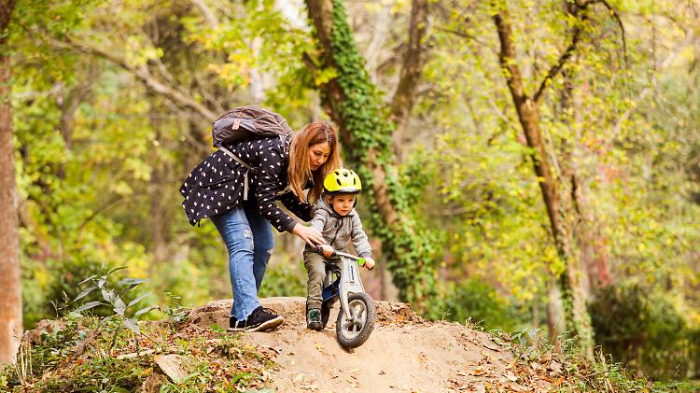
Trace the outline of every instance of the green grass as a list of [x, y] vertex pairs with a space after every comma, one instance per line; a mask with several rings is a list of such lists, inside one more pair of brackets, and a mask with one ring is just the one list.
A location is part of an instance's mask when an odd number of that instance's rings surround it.
[[[25, 339], [16, 366], [7, 366], [0, 373], [0, 391], [27, 392], [63, 392], [86, 391], [115, 392], [139, 392], [146, 379], [156, 382], [157, 392], [195, 392], [212, 391], [221, 392], [254, 391], [267, 388], [269, 376], [266, 370], [275, 366], [267, 354], [261, 352], [255, 347], [242, 343], [237, 336], [215, 329], [203, 329], [185, 322], [181, 324], [166, 321], [140, 323], [140, 335], [122, 327], [118, 319], [99, 319], [91, 317], [68, 317], [51, 322], [53, 328], [47, 328], [45, 332], [35, 336], [32, 343]], [[184, 368], [188, 376], [180, 384], [174, 384], [158, 371], [154, 357], [172, 354], [183, 356], [188, 361]]]

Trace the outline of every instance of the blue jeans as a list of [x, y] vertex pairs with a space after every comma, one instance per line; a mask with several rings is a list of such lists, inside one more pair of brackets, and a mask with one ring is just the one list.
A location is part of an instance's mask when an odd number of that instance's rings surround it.
[[240, 320], [246, 319], [260, 304], [257, 296], [273, 249], [274, 241], [271, 224], [258, 213], [254, 207], [245, 207], [241, 209], [234, 209], [220, 215], [210, 217], [222, 237], [227, 247], [229, 255], [229, 269], [233, 298], [233, 304], [230, 316]]

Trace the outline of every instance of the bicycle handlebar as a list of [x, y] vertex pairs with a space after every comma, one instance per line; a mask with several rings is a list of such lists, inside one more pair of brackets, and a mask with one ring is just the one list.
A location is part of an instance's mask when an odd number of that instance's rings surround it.
[[[333, 249], [331, 256], [337, 256], [346, 257], [357, 261], [358, 265], [362, 267], [365, 265], [365, 259], [351, 254], [339, 251]], [[317, 246], [313, 251], [319, 254], [323, 255], [323, 250], [321, 246]], [[374, 266], [373, 268], [367, 270], [373, 270]]]

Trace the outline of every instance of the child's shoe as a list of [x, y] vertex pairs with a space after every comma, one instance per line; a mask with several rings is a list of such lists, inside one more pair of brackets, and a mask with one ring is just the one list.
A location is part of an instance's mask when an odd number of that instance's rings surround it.
[[320, 309], [315, 308], [309, 310], [307, 314], [307, 328], [312, 330], [321, 331], [323, 328], [321, 318], [321, 313]]

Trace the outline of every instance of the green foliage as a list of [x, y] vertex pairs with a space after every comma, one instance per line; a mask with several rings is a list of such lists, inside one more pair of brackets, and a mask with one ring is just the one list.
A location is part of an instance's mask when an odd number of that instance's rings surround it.
[[694, 363], [693, 353], [697, 353], [697, 343], [693, 343], [685, 318], [676, 305], [671, 295], [637, 284], [619, 284], [601, 289], [589, 307], [596, 339], [606, 353], [610, 353], [615, 361], [622, 361], [633, 367], [643, 370], [645, 374], [655, 379], [676, 379], [686, 377], [690, 371], [688, 367]]
[[[226, 250], [212, 224], [193, 230], [182, 215], [177, 187], [196, 163], [210, 151], [209, 119], [159, 92], [123, 66], [70, 46], [79, 42], [103, 49], [214, 112], [242, 104], [263, 103], [282, 113], [296, 128], [319, 117], [316, 88], [337, 81], [348, 97], [339, 113], [356, 146], [343, 148], [347, 164], [356, 168], [371, 191], [375, 180], [367, 165], [370, 148], [388, 176], [385, 182], [400, 218], [392, 228], [385, 225], [371, 194], [362, 198], [367, 230], [380, 239], [403, 298], [420, 302], [437, 290], [445, 298], [431, 297], [426, 309], [434, 319], [451, 315], [462, 323], [469, 316], [489, 327], [541, 325], [551, 276], [561, 274], [565, 267], [556, 254], [540, 193], [497, 56], [499, 47], [488, 2], [450, 2], [436, 7], [429, 54], [412, 117], [405, 132], [404, 165], [395, 168], [390, 152], [392, 126], [386, 119], [383, 91], [392, 91], [403, 54], [410, 2], [363, 3], [335, 1], [333, 41], [337, 64], [324, 68], [309, 28], [270, 1], [206, 1], [217, 21], [214, 26], [192, 2], [183, 0], [127, 2], [70, 0], [17, 2], [11, 27], [13, 128], [17, 162], [25, 327], [61, 312], [78, 294], [78, 280], [100, 272], [96, 260], [127, 267], [126, 276], [149, 278], [154, 290], [153, 302], [171, 305], [163, 310], [176, 325], [186, 318], [183, 307], [230, 296]], [[671, 377], [697, 376], [699, 370], [671, 369], [678, 358], [698, 359], [700, 283], [696, 245], [700, 243], [700, 126], [698, 53], [688, 36], [697, 26], [693, 2], [665, 1], [608, 1], [625, 23], [626, 48], [623, 53], [620, 28], [600, 1], [593, 6], [583, 39], [561, 75], [551, 80], [539, 107], [549, 153], [556, 158], [564, 202], [572, 213], [570, 173], [575, 173], [585, 204], [565, 219], [580, 252], [594, 254], [593, 262], [607, 261], [613, 280], [644, 283], [630, 298], [625, 312], [646, 316], [644, 343], [632, 363]], [[508, 0], [521, 69], [529, 92], [534, 91], [566, 47], [574, 22], [561, 1]], [[261, 296], [305, 295], [304, 271], [298, 266], [299, 252], [277, 249], [261, 291]], [[606, 361], [599, 374], [587, 374], [561, 390], [602, 390], [607, 377], [620, 392], [641, 388], [624, 382], [625, 370]], [[385, 35], [366, 10], [391, 6]], [[598, 343], [624, 336], [614, 327], [599, 326]], [[384, 36], [383, 51], [375, 61], [365, 64], [363, 58]], [[646, 288], [658, 286], [677, 295], [672, 298]], [[0, 391], [17, 378], [0, 375]], [[169, 303], [165, 292], [183, 294], [177, 303]], [[139, 364], [117, 362], [99, 366], [106, 369]], [[84, 301], [99, 301], [102, 295], [93, 290]], [[114, 313], [105, 307], [92, 309], [98, 315]], [[599, 241], [600, 249], [585, 248], [589, 240]], [[585, 227], [596, 229], [580, 236], [575, 232]], [[309, 60], [323, 71], [310, 73]], [[212, 369], [197, 369], [206, 380]], [[693, 389], [679, 383], [667, 389]], [[610, 309], [595, 303], [604, 316]], [[687, 343], [687, 356], [677, 349]], [[672, 329], [683, 325], [684, 336]]]
[[[148, 378], [151, 385], [163, 391], [193, 392], [210, 391], [234, 392], [265, 387], [265, 369], [275, 366], [264, 353], [258, 352], [255, 348], [240, 342], [238, 336], [206, 330], [184, 339], [178, 325], [162, 322], [143, 325], [141, 330], [142, 338], [140, 342], [132, 341], [120, 327], [120, 323], [115, 319], [79, 318], [73, 315], [43, 324], [32, 340], [24, 342], [17, 367], [5, 367], [0, 373], [0, 386], [3, 390], [21, 392], [72, 392], [78, 390], [92, 390], [116, 392], [138, 391]], [[185, 366], [188, 378], [180, 384], [175, 384], [156, 371], [155, 356], [180, 355], [189, 360]]]
[[513, 352], [515, 356], [504, 375], [519, 382], [548, 380], [551, 384], [550, 390], [560, 392], [682, 392], [682, 389], [652, 383], [642, 376], [636, 375], [620, 363], [613, 362], [598, 350], [593, 358], [581, 353], [573, 338], [563, 336], [557, 337], [558, 348], [550, 342], [536, 329], [522, 329], [509, 334], [501, 332], [494, 333], [491, 337], [493, 343]]
[[[353, 34], [348, 24], [345, 8], [341, 0], [333, 0], [331, 39], [333, 59], [336, 74], [332, 81], [338, 83], [344, 94], [341, 103], [324, 96], [326, 103], [337, 106], [332, 110], [339, 115], [342, 127], [341, 131], [352, 135], [353, 146], [345, 152], [345, 157], [363, 180], [370, 196], [362, 199], [369, 202], [368, 226], [373, 234], [382, 240], [383, 251], [401, 300], [422, 304], [434, 294], [434, 238], [414, 216], [406, 189], [401, 183], [399, 175], [392, 166], [391, 134], [394, 126], [388, 119], [375, 87], [370, 80], [354, 40]], [[397, 222], [389, 223], [380, 215], [374, 193], [375, 178], [369, 164], [371, 151], [375, 153], [374, 163], [382, 167], [390, 201], [398, 215]]]
[[261, 288], [259, 293], [259, 297], [276, 297], [280, 296], [287, 297], [295, 296], [306, 297], [306, 286], [307, 282], [306, 275], [306, 271], [303, 264], [303, 260], [299, 259], [295, 264], [293, 259], [287, 260], [281, 257], [269, 265]]
[[[126, 294], [148, 280], [137, 278], [123, 278], [111, 286], [109, 281], [113, 273], [127, 268], [125, 267], [118, 267], [107, 270], [104, 264], [100, 274], [91, 276], [80, 282], [78, 286], [86, 284], [82, 290], [73, 300], [74, 303], [82, 299], [84, 304], [70, 312], [78, 313], [96, 308], [102, 306], [108, 306], [112, 309], [111, 311], [124, 326], [136, 334], [140, 333], [137, 323], [137, 319], [148, 312], [159, 307], [153, 306], [142, 308], [137, 311], [133, 311], [135, 307], [139, 302], [151, 294], [149, 293], [144, 294], [132, 300], [127, 298]], [[85, 301], [93, 291], [100, 291], [102, 300]], [[131, 310], [131, 317], [127, 314]]]
[[430, 303], [430, 308], [427, 312], [428, 318], [453, 321], [462, 323], [468, 326], [478, 326], [483, 329], [489, 330], [498, 329], [509, 332], [522, 323], [522, 316], [518, 315], [518, 311], [505, 299], [499, 295], [491, 284], [478, 279], [470, 279], [457, 285], [449, 285], [443, 299]]

